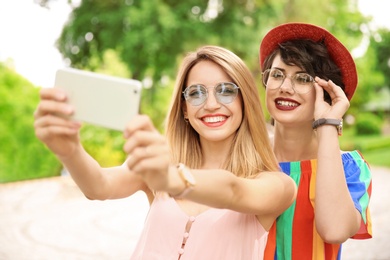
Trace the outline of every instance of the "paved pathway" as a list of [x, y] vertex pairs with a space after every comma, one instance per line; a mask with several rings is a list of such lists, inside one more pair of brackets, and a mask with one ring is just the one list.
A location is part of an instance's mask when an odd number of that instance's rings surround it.
[[[45, 179], [5, 184], [0, 184], [0, 260], [44, 260], [48, 259], [65, 260], [120, 260], [129, 258], [142, 228], [148, 208], [147, 198], [141, 193], [137, 193], [132, 197], [120, 200], [104, 201], [91, 201], [86, 199], [69, 177], [56, 177]], [[390, 260], [390, 170], [383, 168], [373, 168], [373, 189], [371, 205], [374, 239], [358, 241], [352, 240], [346, 242], [342, 260]]]

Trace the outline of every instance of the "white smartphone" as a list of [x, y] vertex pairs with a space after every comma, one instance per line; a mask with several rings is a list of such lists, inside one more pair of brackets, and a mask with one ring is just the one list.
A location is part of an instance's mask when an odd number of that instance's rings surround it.
[[76, 120], [107, 128], [120, 131], [124, 130], [126, 125], [139, 111], [142, 85], [140, 81], [132, 79], [128, 79], [110, 76], [92, 72], [69, 68], [66, 68], [57, 70], [55, 80], [55, 87], [63, 89], [68, 95], [68, 103], [74, 107], [75, 111], [72, 118]]

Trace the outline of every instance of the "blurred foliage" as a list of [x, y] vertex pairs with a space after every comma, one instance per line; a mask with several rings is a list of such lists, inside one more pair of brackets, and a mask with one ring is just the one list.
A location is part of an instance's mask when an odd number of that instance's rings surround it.
[[390, 30], [383, 28], [379, 28], [381, 29], [375, 31], [371, 33], [370, 47], [376, 55], [373, 56], [374, 62], [374, 69], [378, 72], [383, 76], [383, 85], [378, 85], [374, 86], [376, 90], [384, 85], [385, 86], [390, 89]]
[[370, 165], [374, 166], [378, 166], [390, 168], [390, 160], [387, 158], [390, 158], [390, 151], [389, 146], [386, 147], [381, 149], [377, 149], [369, 151], [364, 152], [364, 157], [367, 162], [369, 162]]
[[356, 128], [346, 128], [339, 140], [341, 149], [345, 151], [350, 150], [358, 150], [362, 152], [365, 159], [371, 165], [390, 167], [390, 160], [387, 158], [390, 158], [390, 135], [356, 135]]
[[107, 67], [103, 54], [108, 50], [114, 50], [126, 65], [129, 72], [129, 77], [141, 80], [145, 83], [142, 100], [141, 111], [148, 114], [157, 125], [162, 125], [166, 110], [170, 95], [163, 93], [172, 90], [167, 84], [172, 83], [178, 63], [184, 53], [204, 44], [215, 44], [230, 48], [243, 58], [254, 58], [256, 65], [259, 40], [260, 25], [274, 15], [269, 4], [258, 5], [234, 1], [224, 1], [223, 5], [209, 6], [207, 1], [175, 1], [161, 0], [139, 1], [115, 1], [95, 0], [93, 1], [82, 1], [79, 7], [75, 8], [58, 41], [58, 48], [65, 58], [69, 60], [72, 67], [95, 70], [102, 66]]
[[[390, 100], [387, 95], [382, 95], [390, 90], [390, 33], [389, 29], [379, 28], [381, 29], [376, 30], [365, 28], [367, 40], [369, 41], [369, 45], [363, 57], [355, 58], [359, 75], [359, 84], [355, 94], [351, 102], [351, 106], [348, 112], [357, 116], [361, 110], [369, 110], [373, 112], [377, 112], [380, 110], [386, 112], [388, 116], [390, 112], [389, 108]], [[379, 99], [382, 105], [377, 104], [378, 111], [373, 111], [373, 109], [368, 109], [367, 104], [371, 101], [376, 104]]]
[[[390, 85], [389, 61], [390, 57], [390, 32], [386, 29], [372, 29], [369, 25], [370, 19], [363, 16], [357, 9], [357, 0], [281, 0], [277, 1], [265, 0], [213, 0], [205, 1], [189, 0], [185, 1], [163, 0], [83, 0], [77, 1], [67, 0], [73, 9], [57, 42], [58, 48], [68, 66], [111, 75], [137, 79], [143, 82], [144, 87], [142, 95], [141, 112], [150, 116], [158, 128], [162, 131], [167, 108], [170, 100], [177, 67], [185, 53], [205, 44], [213, 44], [225, 47], [236, 53], [247, 63], [258, 83], [262, 100], [264, 101], [264, 90], [261, 84], [258, 62], [258, 52], [261, 39], [268, 30], [279, 24], [287, 22], [310, 22], [326, 28], [342, 41], [352, 53], [367, 42], [367, 49], [363, 55], [356, 55], [355, 59], [359, 75], [359, 86], [353, 99], [348, 113], [356, 118], [366, 103], [377, 95], [381, 89]], [[56, 159], [34, 136], [32, 115], [38, 100], [38, 90], [25, 80], [2, 65], [0, 73], [0, 110], [2, 119], [0, 140], [3, 148], [0, 157], [0, 182], [6, 177], [10, 180], [18, 180], [20, 175], [25, 175], [25, 179], [59, 174], [61, 166]], [[123, 141], [122, 134], [86, 124], [81, 131], [83, 143], [87, 151], [104, 166], [116, 165], [124, 161], [125, 155], [122, 151]], [[53, 0], [39, 0], [35, 2], [43, 7], [49, 8]]]
[[122, 164], [125, 160], [125, 154], [122, 149], [124, 143], [124, 139], [122, 133], [117, 131], [111, 130], [107, 130], [100, 127], [92, 126], [94, 125], [85, 124], [82, 128], [80, 133], [83, 145], [88, 153], [99, 162], [102, 167], [107, 167], [116, 166]]
[[356, 134], [359, 135], [379, 135], [381, 132], [382, 121], [380, 117], [372, 113], [360, 113], [357, 118], [356, 123]]
[[[214, 44], [223, 46], [238, 54], [248, 65], [260, 84], [260, 76], [258, 62], [258, 49], [262, 36], [271, 28], [281, 23], [296, 21], [313, 23], [325, 27], [337, 36], [351, 51], [359, 46], [364, 36], [361, 28], [368, 25], [369, 19], [364, 17], [358, 10], [356, 1], [332, 0], [321, 1], [289, 0], [271, 1], [267, 0], [213, 1], [203, 1], [191, 0], [187, 1], [155, 0], [143, 1], [137, 0], [115, 1], [95, 0], [83, 0], [73, 11], [57, 42], [60, 51], [72, 67], [96, 71], [102, 67], [107, 68], [108, 60], [104, 56], [107, 51], [115, 52], [128, 71], [127, 76], [143, 81], [144, 87], [141, 108], [142, 113], [148, 114], [158, 126], [162, 125], [178, 63], [184, 54], [203, 44]], [[372, 84], [382, 85], [383, 81], [379, 78], [375, 81], [362, 81], [355, 95], [367, 97], [366, 93], [372, 90]], [[358, 70], [374, 75], [375, 66], [367, 66], [367, 58], [363, 56], [357, 60]], [[362, 98], [354, 98], [351, 105], [350, 113], [356, 114], [362, 104], [367, 101]], [[51, 1], [42, 1], [44, 6]], [[375, 63], [376, 59], [371, 59], [371, 63]], [[374, 56], [377, 50], [372, 50]]]
[[1, 151], [0, 156], [0, 183], [11, 181], [15, 181], [29, 179], [59, 175], [62, 167], [53, 154], [35, 137], [33, 125], [34, 121], [33, 115], [39, 96], [39, 89], [35, 87], [29, 82], [11, 69], [0, 63], [0, 109], [1, 113], [0, 136]]

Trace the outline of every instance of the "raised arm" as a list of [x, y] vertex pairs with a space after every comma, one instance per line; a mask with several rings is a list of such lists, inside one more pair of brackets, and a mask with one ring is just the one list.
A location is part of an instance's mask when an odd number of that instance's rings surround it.
[[[216, 208], [224, 208], [234, 210], [239, 212], [257, 215], [261, 223], [266, 229], [270, 228], [275, 218], [291, 205], [296, 195], [296, 188], [295, 184], [291, 178], [283, 173], [279, 172], [266, 172], [260, 173], [255, 179], [248, 179], [237, 177], [233, 173], [223, 170], [218, 169], [212, 170], [200, 170], [188, 169], [197, 183], [192, 190], [186, 194], [184, 198], [199, 203]], [[158, 191], [164, 191], [173, 196], [180, 194], [186, 189], [186, 184], [175, 165], [170, 164], [169, 148], [164, 137], [155, 130], [149, 118], [144, 116], [136, 119], [126, 133], [127, 142], [124, 148], [126, 152], [130, 155], [126, 163], [129, 168], [144, 179], [150, 189]]]
[[278, 216], [292, 204], [296, 196], [296, 185], [290, 177], [280, 172], [265, 172], [259, 173], [255, 179], [249, 179], [237, 177], [233, 173], [223, 170], [191, 170], [196, 181], [196, 185], [192, 192], [185, 196], [187, 199], [213, 207], [230, 209], [236, 211], [249, 214], [255, 214], [264, 228], [269, 229], [276, 218]]
[[[315, 217], [315, 221], [318, 232], [323, 239], [329, 243], [342, 243], [358, 231], [361, 217], [359, 212], [355, 207], [347, 186], [344, 170], [341, 157], [337, 129], [333, 126], [329, 125], [325, 125], [317, 128], [318, 150], [318, 161], [316, 182]], [[341, 119], [349, 106], [349, 102], [341, 88], [330, 81], [329, 82], [316, 78], [319, 84], [316, 84], [316, 108], [315, 119], [322, 118]], [[329, 93], [333, 103], [330, 105], [323, 101], [323, 94], [322, 87]]]
[[68, 118], [73, 112], [73, 108], [66, 103], [66, 94], [61, 90], [54, 88], [47, 88], [40, 91], [40, 101], [34, 114], [35, 122], [34, 124], [36, 136], [52, 151], [63, 164], [84, 194], [90, 199], [100, 199], [100, 200], [126, 197], [141, 189], [146, 190], [145, 185], [141, 178], [132, 172], [125, 166], [121, 166], [110, 168], [103, 168], [85, 151], [80, 142], [79, 131], [81, 124]]

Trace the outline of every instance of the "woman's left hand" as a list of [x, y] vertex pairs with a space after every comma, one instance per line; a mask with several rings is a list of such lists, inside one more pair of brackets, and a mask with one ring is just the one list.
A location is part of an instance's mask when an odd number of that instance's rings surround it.
[[142, 115], [138, 115], [128, 124], [124, 132], [124, 136], [126, 139], [123, 149], [128, 155], [126, 162], [125, 162], [130, 170], [140, 175], [151, 190], [164, 190], [168, 184], [168, 176], [170, 164], [170, 153], [168, 144], [164, 136], [159, 133], [148, 116]]
[[[315, 77], [316, 82], [315, 84], [316, 96], [314, 118], [316, 120], [320, 118], [342, 119], [343, 116], [348, 109], [350, 104], [349, 101], [344, 92], [341, 88], [330, 80], [328, 81]], [[331, 100], [331, 106], [324, 100], [324, 95], [323, 90], [329, 93]]]

